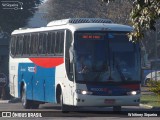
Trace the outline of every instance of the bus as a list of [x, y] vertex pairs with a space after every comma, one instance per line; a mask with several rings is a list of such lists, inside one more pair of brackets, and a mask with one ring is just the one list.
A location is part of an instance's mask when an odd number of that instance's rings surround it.
[[[38, 108], [40, 104], [47, 103], [56, 103], [61, 105], [62, 112], [66, 112], [76, 107], [113, 107], [113, 111], [120, 111], [123, 106], [138, 106], [140, 101], [140, 82], [141, 70], [140, 49], [139, 44], [129, 41], [128, 34], [134, 29], [131, 27], [126, 25], [116, 24], [109, 19], [93, 18], [71, 18], [69, 19], [56, 20], [48, 23], [46, 27], [21, 29], [13, 31], [11, 36], [9, 66], [10, 94], [17, 98], [21, 98], [22, 105], [25, 109]], [[83, 66], [81, 63], [83, 60]]]

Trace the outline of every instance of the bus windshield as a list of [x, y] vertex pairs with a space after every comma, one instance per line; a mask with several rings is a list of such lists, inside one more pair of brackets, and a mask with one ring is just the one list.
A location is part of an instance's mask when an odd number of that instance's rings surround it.
[[139, 53], [138, 44], [134, 44], [128, 40], [126, 33], [122, 32], [76, 32], [75, 35], [75, 62], [76, 72], [75, 77], [76, 75], [76, 81], [91, 82], [119, 82], [128, 81], [126, 82], [133, 81], [140, 81], [140, 58]]

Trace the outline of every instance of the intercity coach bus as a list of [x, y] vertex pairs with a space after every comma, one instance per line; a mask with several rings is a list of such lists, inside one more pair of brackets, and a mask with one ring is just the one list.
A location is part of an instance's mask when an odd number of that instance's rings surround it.
[[15, 97], [21, 98], [23, 107], [26, 109], [34, 108], [38, 108], [40, 104], [49, 102], [61, 104], [62, 111], [64, 112], [68, 111], [70, 107], [113, 107], [113, 110], [121, 110], [121, 106], [134, 106], [139, 105], [140, 99], [140, 74], [141, 76], [140, 48], [138, 43], [129, 42], [128, 33], [134, 30], [131, 26], [116, 24], [111, 21], [112, 20], [97, 18], [69, 18], [71, 19], [56, 20], [49, 23], [46, 27], [36, 28], [29, 28], [16, 30], [12, 32], [12, 36], [10, 44], [9, 74], [10, 86], [10, 94]]

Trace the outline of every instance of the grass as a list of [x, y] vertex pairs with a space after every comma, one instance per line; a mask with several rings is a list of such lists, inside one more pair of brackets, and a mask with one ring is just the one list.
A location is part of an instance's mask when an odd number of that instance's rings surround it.
[[144, 104], [150, 105], [154, 107], [160, 107], [160, 97], [156, 96], [158, 95], [152, 94], [145, 94], [147, 95], [142, 95], [141, 98], [141, 103]]

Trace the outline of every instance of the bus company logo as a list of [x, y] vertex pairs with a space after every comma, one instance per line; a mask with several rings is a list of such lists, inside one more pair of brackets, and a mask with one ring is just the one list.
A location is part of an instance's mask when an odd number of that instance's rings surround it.
[[12, 117], [11, 114], [11, 112], [2, 112], [2, 116], [0, 117], [10, 117], [8, 118]]
[[2, 9], [9, 9], [12, 10], [10, 9], [17, 10], [22, 10], [23, 8], [23, 3], [18, 1], [1, 1], [1, 5]]
[[15, 118], [28, 118], [26, 117], [31, 118], [38, 118], [42, 117], [42, 113], [37, 112], [39, 113], [31, 112], [2, 112], [2, 113], [0, 117], [5, 118], [12, 118], [10, 117]]
[[21, 68], [20, 70], [21, 72], [25, 72], [27, 70], [25, 68]]
[[36, 72], [36, 67], [28, 67], [28, 72]]

